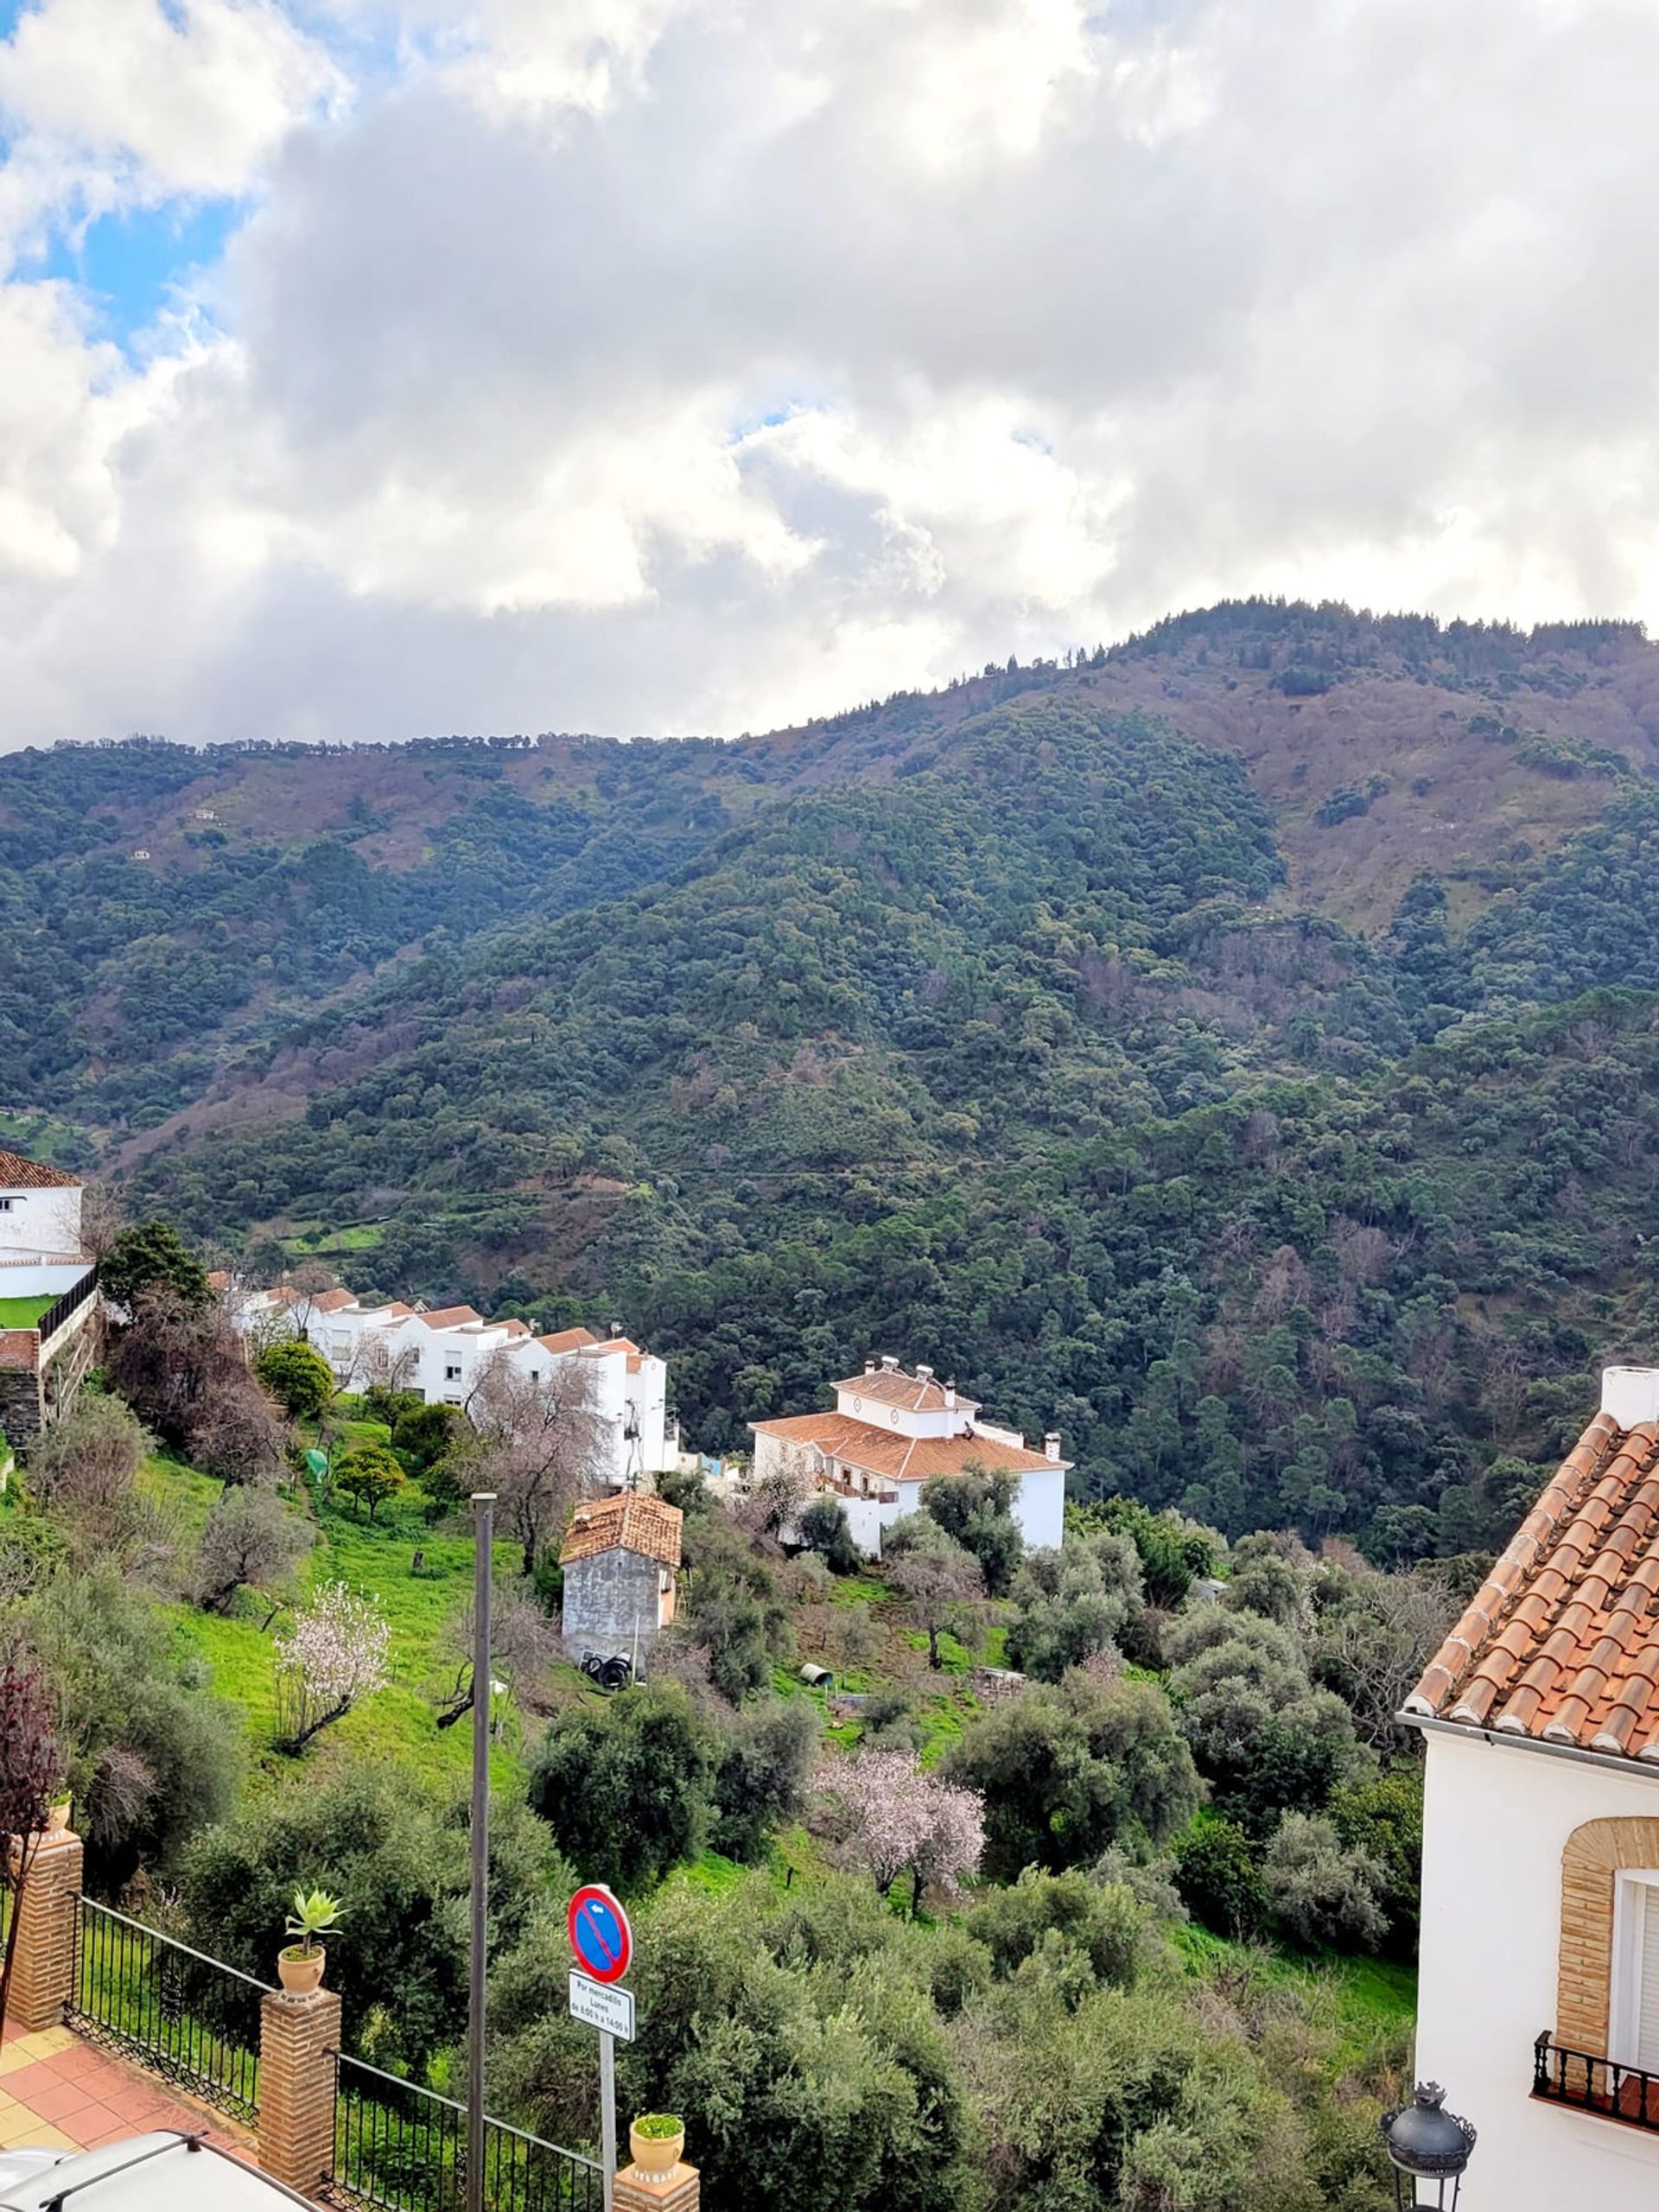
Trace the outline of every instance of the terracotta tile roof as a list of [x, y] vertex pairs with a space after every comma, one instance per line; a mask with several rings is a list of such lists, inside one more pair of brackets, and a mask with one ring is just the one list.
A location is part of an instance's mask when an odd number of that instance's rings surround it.
[[[947, 1405], [947, 1391], [938, 1381], [880, 1368], [836, 1382], [831, 1386], [837, 1392], [853, 1393], [869, 1402], [900, 1407], [910, 1411], [944, 1411]], [[958, 1394], [954, 1401], [957, 1410], [970, 1412], [977, 1409], [977, 1402]]]
[[752, 1424], [753, 1433], [817, 1446], [824, 1457], [893, 1480], [923, 1480], [978, 1467], [990, 1472], [1020, 1472], [1071, 1463], [1049, 1461], [1044, 1454], [972, 1433], [950, 1438], [910, 1438], [836, 1413], [787, 1417]]
[[1659, 1424], [1643, 1423], [1624, 1431], [1605, 1413], [1597, 1415], [1550, 1483], [1405, 1703], [1407, 1714], [1659, 1763]]
[[560, 1561], [562, 1565], [613, 1548], [626, 1549], [656, 1560], [664, 1565], [677, 1568], [680, 1563], [683, 1511], [654, 1496], [626, 1491], [612, 1497], [582, 1502], [576, 1506], [561, 1548]]
[[607, 1351], [619, 1351], [636, 1357], [639, 1357], [639, 1347], [631, 1340], [624, 1337], [615, 1336], [603, 1340], [601, 1348]]
[[427, 1312], [419, 1317], [427, 1326], [435, 1329], [443, 1329], [479, 1323], [482, 1317], [469, 1306], [458, 1306]]
[[555, 1354], [576, 1351], [596, 1344], [599, 1340], [593, 1332], [584, 1327], [574, 1327], [539, 1337], [537, 1340], [545, 1350]]
[[515, 1338], [527, 1337], [531, 1333], [527, 1325], [522, 1320], [513, 1317], [495, 1325], [505, 1330], [509, 1336]]
[[315, 1312], [326, 1314], [338, 1312], [358, 1304], [354, 1294], [344, 1288], [335, 1288], [315, 1296], [310, 1302]]
[[22, 1188], [80, 1187], [81, 1178], [7, 1150], [0, 1150], [0, 1188], [16, 1190]]

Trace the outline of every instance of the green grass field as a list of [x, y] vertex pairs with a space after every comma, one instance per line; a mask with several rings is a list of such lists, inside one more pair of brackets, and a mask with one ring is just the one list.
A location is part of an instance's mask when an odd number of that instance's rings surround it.
[[[373, 1523], [359, 1517], [348, 1505], [323, 1504], [315, 1516], [316, 1541], [300, 1573], [303, 1589], [337, 1580], [379, 1599], [391, 1623], [391, 1681], [319, 1738], [306, 1758], [317, 1763], [355, 1753], [388, 1759], [442, 1789], [464, 1787], [471, 1760], [471, 1726], [439, 1730], [431, 1691], [454, 1684], [454, 1672], [445, 1668], [444, 1632], [467, 1604], [473, 1584], [474, 1549], [470, 1533], [431, 1529], [425, 1521], [418, 1492], [382, 1508]], [[209, 1616], [182, 1602], [169, 1607], [181, 1642], [207, 1663], [212, 1688], [242, 1709], [255, 1757], [270, 1768], [286, 1762], [272, 1749], [276, 1719], [275, 1639], [283, 1615], [267, 1630], [262, 1625], [265, 1609], [245, 1593], [231, 1617]], [[218, 1483], [173, 1460], [158, 1459], [146, 1470], [146, 1487], [177, 1516], [181, 1534], [197, 1538], [220, 1491]], [[503, 1789], [522, 1784], [524, 1758], [510, 1716], [505, 1738], [492, 1751], [493, 1778]], [[497, 1542], [496, 1571], [504, 1574], [518, 1564], [516, 1546]]]
[[34, 1327], [41, 1317], [55, 1302], [55, 1295], [21, 1298], [0, 1298], [0, 1329], [27, 1329]]

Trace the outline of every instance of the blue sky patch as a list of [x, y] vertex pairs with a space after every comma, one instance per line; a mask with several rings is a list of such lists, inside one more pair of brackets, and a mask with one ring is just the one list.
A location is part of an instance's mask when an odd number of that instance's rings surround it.
[[101, 334], [125, 345], [172, 302], [175, 287], [194, 270], [217, 259], [244, 213], [240, 202], [226, 200], [105, 215], [90, 225], [79, 243], [60, 238], [30, 273], [69, 281], [81, 287], [98, 318]]

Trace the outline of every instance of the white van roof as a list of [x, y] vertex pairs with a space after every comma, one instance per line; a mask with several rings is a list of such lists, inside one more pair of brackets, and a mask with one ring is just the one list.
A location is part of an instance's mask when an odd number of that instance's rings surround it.
[[200, 2137], [174, 2130], [138, 2135], [63, 2158], [62, 2162], [20, 2183], [0, 2186], [0, 2212], [276, 2212], [284, 2206], [302, 2205], [315, 2212], [315, 2206]]

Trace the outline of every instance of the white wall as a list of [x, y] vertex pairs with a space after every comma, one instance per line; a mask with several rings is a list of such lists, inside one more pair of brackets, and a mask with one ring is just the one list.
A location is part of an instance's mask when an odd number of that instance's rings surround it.
[[0, 1185], [0, 1198], [10, 1202], [0, 1207], [0, 1258], [78, 1255], [81, 1249], [81, 1186], [22, 1187]]
[[1020, 1475], [1012, 1506], [1013, 1516], [1021, 1529], [1027, 1548], [1062, 1547], [1064, 1535], [1065, 1469], [1055, 1465], [1038, 1470], [1027, 1470]]
[[1554, 1758], [1537, 1748], [1428, 1731], [1416, 2076], [1444, 2084], [1449, 2107], [1473, 2122], [1480, 2134], [1459, 2202], [1459, 2212], [1652, 2212], [1659, 2203], [1659, 2135], [1529, 2099], [1534, 2043], [1541, 2030], [1555, 2031], [1561, 1851], [1570, 1834], [1588, 1820], [1622, 1815], [1659, 1817], [1659, 1773], [1620, 1770]]

